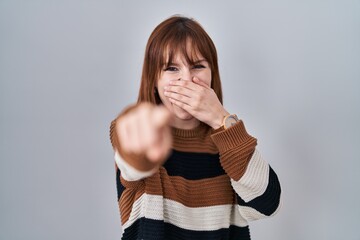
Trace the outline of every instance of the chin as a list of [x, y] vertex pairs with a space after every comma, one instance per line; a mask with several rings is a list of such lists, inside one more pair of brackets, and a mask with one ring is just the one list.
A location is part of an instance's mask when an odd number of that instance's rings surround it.
[[172, 105], [173, 111], [172, 111], [176, 116], [177, 117], [183, 120], [189, 120], [193, 118], [193, 116], [186, 111], [181, 108], [177, 106]]

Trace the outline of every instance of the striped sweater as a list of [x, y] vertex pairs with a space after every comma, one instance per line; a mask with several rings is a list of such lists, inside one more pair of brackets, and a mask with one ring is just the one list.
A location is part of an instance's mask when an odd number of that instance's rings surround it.
[[278, 177], [271, 167], [263, 159], [256, 147], [258, 141], [247, 133], [242, 121], [227, 129], [221, 128], [214, 130], [203, 123], [191, 130], [172, 128], [173, 142], [172, 152], [166, 162], [161, 166], [146, 172], [140, 171], [128, 164], [137, 157], [125, 154], [117, 140], [114, 119], [110, 128], [110, 137], [115, 153], [118, 200], [123, 234], [121, 239], [138, 239], [155, 240], [188, 239], [201, 240], [222, 239], [231, 240], [250, 239], [248, 222], [254, 220], [274, 215], [279, 208], [281, 191]]

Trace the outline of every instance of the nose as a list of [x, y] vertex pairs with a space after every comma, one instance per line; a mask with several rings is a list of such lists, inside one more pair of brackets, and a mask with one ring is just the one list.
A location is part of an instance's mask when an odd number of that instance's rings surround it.
[[183, 70], [181, 74], [181, 79], [185, 80], [192, 81], [193, 75], [191, 71], [189, 71], [191, 70], [187, 68]]

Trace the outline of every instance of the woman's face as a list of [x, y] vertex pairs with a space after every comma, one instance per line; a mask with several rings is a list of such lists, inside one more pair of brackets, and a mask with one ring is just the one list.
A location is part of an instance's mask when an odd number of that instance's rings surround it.
[[157, 86], [160, 98], [165, 106], [178, 118], [182, 120], [189, 120], [193, 118], [193, 116], [183, 109], [177, 106], [170, 102], [168, 98], [164, 94], [164, 87], [168, 85], [171, 80], [176, 80], [180, 79], [188, 81], [192, 81], [193, 77], [196, 77], [205, 83], [209, 86], [211, 86], [211, 81], [212, 77], [211, 74], [211, 70], [207, 61], [198, 53], [198, 58], [193, 65], [189, 65], [186, 61], [184, 56], [178, 54], [174, 57], [173, 62], [167, 67], [165, 66], [161, 71], [160, 76], [157, 82]]

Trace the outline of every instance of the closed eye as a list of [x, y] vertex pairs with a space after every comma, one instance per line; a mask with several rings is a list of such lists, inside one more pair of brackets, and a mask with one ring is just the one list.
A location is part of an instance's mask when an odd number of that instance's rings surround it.
[[198, 65], [194, 65], [193, 68], [194, 69], [200, 69], [205, 68], [205, 66], [201, 64], [196, 64]]
[[178, 68], [177, 68], [173, 66], [170, 66], [166, 68], [165, 67], [164, 71], [169, 71], [173, 72], [174, 71], [178, 71]]

